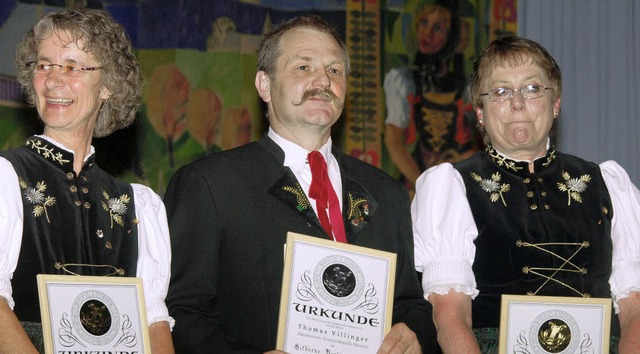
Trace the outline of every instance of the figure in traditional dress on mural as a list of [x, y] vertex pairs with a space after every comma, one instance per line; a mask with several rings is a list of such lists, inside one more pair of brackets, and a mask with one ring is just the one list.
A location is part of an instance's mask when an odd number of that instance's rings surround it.
[[412, 67], [393, 68], [385, 75], [384, 84], [387, 112], [384, 142], [392, 160], [402, 174], [408, 188], [412, 190], [416, 179], [423, 170], [442, 162], [453, 162], [469, 156], [478, 149], [481, 143], [474, 131], [474, 115], [471, 105], [465, 97], [465, 80], [464, 73], [451, 70], [451, 57], [459, 42], [460, 34], [460, 20], [449, 7], [438, 3], [430, 2], [417, 6], [413, 22], [416, 44], [416, 52]]

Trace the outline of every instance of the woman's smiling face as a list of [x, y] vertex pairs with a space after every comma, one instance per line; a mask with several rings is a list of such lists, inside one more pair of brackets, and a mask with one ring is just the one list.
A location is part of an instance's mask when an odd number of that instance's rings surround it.
[[38, 44], [37, 53], [35, 65], [42, 64], [55, 64], [48, 73], [34, 73], [33, 80], [36, 108], [45, 125], [45, 133], [49, 130], [80, 132], [85, 131], [91, 134], [103, 100], [109, 99], [110, 93], [102, 84], [100, 78], [100, 70], [84, 71], [77, 76], [65, 74], [59, 65], [74, 65], [80, 67], [101, 67], [91, 54], [84, 51], [80, 48], [82, 41], [75, 41], [69, 32], [55, 30]]

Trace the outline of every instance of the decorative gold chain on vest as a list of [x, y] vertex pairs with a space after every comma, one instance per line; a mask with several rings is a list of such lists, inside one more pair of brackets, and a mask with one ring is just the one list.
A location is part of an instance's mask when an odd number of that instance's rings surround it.
[[[585, 241], [578, 243], [556, 243], [552, 242], [544, 243], [530, 243], [519, 240], [515, 242], [517, 247], [530, 247], [551, 255], [563, 261], [559, 268], [537, 267], [524, 266], [521, 271], [525, 274], [532, 274], [540, 277], [546, 279], [544, 283], [537, 289], [533, 292], [528, 292], [529, 295], [537, 295], [538, 292], [550, 282], [555, 282], [573, 291], [583, 297], [590, 297], [589, 293], [583, 293], [569, 285], [555, 278], [558, 273], [563, 272], [586, 274], [588, 269], [579, 267], [571, 261], [581, 250], [590, 246], [589, 242]], [[548, 246], [575, 246], [576, 250], [570, 257], [566, 258], [548, 249]]]
[[61, 269], [68, 273], [72, 275], [80, 276], [81, 275], [67, 269], [66, 267], [83, 267], [104, 268], [108, 268], [112, 270], [112, 272], [102, 276], [110, 276], [117, 275], [121, 276], [125, 275], [125, 269], [121, 268], [110, 265], [102, 265], [86, 264], [68, 263], [54, 262], [54, 266], [57, 270]]

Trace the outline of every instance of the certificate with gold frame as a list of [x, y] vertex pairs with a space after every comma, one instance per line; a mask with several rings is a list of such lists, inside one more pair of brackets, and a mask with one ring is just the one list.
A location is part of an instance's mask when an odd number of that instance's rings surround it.
[[290, 353], [320, 353], [353, 354], [375, 353], [391, 326], [395, 282], [396, 254], [289, 232], [287, 239], [277, 339], [277, 349]]
[[555, 353], [571, 354], [576, 353], [609, 353], [611, 314], [612, 301], [608, 298], [556, 297], [552, 296], [502, 295], [499, 344], [499, 353], [534, 353], [538, 354]]
[[142, 283], [141, 278], [125, 277], [84, 276], [39, 274], [37, 278], [45, 349], [45, 354], [64, 353], [128, 353], [151, 354], [151, 350]]

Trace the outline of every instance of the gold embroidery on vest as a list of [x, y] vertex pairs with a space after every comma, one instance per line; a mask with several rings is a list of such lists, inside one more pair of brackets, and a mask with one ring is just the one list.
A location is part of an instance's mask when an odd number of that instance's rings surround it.
[[547, 167], [554, 161], [556, 157], [555, 156], [555, 150], [551, 149], [548, 154], [547, 159], [543, 164], [542, 162], [542, 166]]
[[50, 158], [54, 161], [62, 165], [71, 161], [64, 159], [61, 152], [54, 153], [53, 148], [48, 148], [48, 145], [42, 146], [42, 141], [40, 140], [31, 139], [27, 141], [27, 146], [33, 149], [39, 154], [46, 158]]
[[[535, 295], [545, 286], [551, 281], [555, 282], [575, 292], [583, 297], [589, 297], [589, 293], [582, 293], [568, 284], [556, 279], [555, 276], [560, 272], [587, 274], [587, 268], [581, 268], [570, 261], [584, 248], [588, 248], [590, 245], [588, 241], [584, 241], [579, 243], [556, 243], [552, 242], [544, 243], [530, 243], [519, 240], [515, 242], [517, 247], [531, 247], [540, 251], [551, 255], [558, 259], [562, 260], [564, 263], [558, 268], [524, 266], [522, 270], [523, 274], [533, 274], [547, 280], [536, 290], [528, 294]], [[575, 251], [570, 257], [566, 258], [546, 248], [548, 246], [566, 246], [568, 250], [571, 245], [577, 247]], [[549, 275], [543, 273], [545, 272], [549, 273]], [[569, 266], [569, 268], [565, 268], [565, 266]]]
[[[132, 221], [132, 225], [135, 226], [137, 226], [139, 224], [139, 220], [136, 218], [135, 217]], [[127, 232], [128, 235], [132, 234], [132, 229], [128, 229]]]
[[433, 149], [434, 152], [441, 152], [444, 144], [447, 143], [445, 137], [449, 130], [449, 126], [455, 122], [454, 112], [445, 112], [438, 110], [423, 107], [422, 110], [425, 123], [426, 123], [423, 130], [431, 136], [428, 140]]
[[557, 184], [559, 191], [568, 193], [568, 205], [571, 205], [571, 200], [573, 199], [577, 202], [582, 203], [582, 197], [580, 193], [584, 192], [587, 188], [587, 183], [591, 181], [591, 177], [587, 174], [583, 175], [579, 178], [571, 178], [568, 172], [564, 171], [563, 170], [562, 175], [564, 182], [558, 182]]
[[107, 202], [102, 201], [102, 205], [103, 209], [109, 213], [111, 222], [111, 227], [112, 229], [114, 220], [119, 226], [124, 226], [124, 221], [121, 215], [125, 215], [127, 211], [127, 205], [130, 201], [130, 197], [126, 194], [121, 195], [119, 198], [111, 198], [107, 192], [103, 190], [103, 196]]
[[110, 276], [117, 275], [124, 276], [126, 271], [122, 268], [111, 265], [97, 265], [93, 264], [73, 263], [67, 263], [55, 262], [54, 267], [59, 270], [60, 269], [72, 275], [80, 276], [81, 275], [66, 268], [69, 267], [78, 267], [101, 268], [105, 268], [111, 270], [111, 272], [102, 276]]
[[45, 196], [44, 193], [47, 189], [47, 185], [43, 181], [37, 182], [36, 187], [29, 187], [27, 183], [21, 178], [19, 178], [19, 184], [22, 189], [25, 189], [24, 193], [23, 193], [25, 197], [29, 202], [34, 205], [32, 213], [35, 217], [39, 217], [44, 214], [48, 223], [50, 223], [50, 219], [47, 211], [47, 207], [55, 205], [56, 201], [55, 197]]
[[501, 175], [499, 172], [495, 172], [490, 179], [484, 179], [480, 176], [474, 172], [470, 173], [472, 178], [479, 183], [480, 187], [486, 192], [490, 194], [490, 201], [495, 202], [501, 200], [503, 205], [507, 206], [503, 193], [509, 192], [510, 188], [510, 184], [506, 183], [500, 184], [501, 179]]
[[522, 167], [518, 167], [515, 162], [515, 161], [510, 160], [500, 155], [493, 147], [489, 145], [486, 149], [492, 159], [497, 165], [506, 169], [509, 169], [515, 172], [522, 169]]

